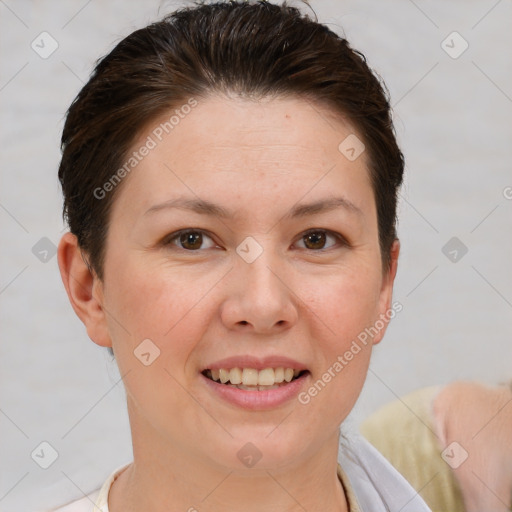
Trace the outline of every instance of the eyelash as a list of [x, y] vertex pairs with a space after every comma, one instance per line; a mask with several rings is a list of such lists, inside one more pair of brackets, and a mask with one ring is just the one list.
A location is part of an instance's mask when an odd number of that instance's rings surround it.
[[[191, 233], [198, 233], [205, 235], [213, 241], [213, 238], [206, 230], [189, 228], [175, 232], [166, 237], [162, 242], [163, 246], [175, 245], [177, 249], [189, 253], [200, 252], [202, 249], [191, 250], [180, 247], [172, 243], [174, 240], [179, 239], [180, 235]], [[302, 233], [298, 240], [301, 240], [309, 234], [318, 233], [323, 233], [336, 239], [340, 246], [349, 247], [351, 246], [343, 236], [335, 232], [329, 230], [317, 228], [312, 228]], [[327, 251], [336, 246], [332, 246], [316, 250], [314, 249], [300, 248], [304, 250], [316, 253]]]

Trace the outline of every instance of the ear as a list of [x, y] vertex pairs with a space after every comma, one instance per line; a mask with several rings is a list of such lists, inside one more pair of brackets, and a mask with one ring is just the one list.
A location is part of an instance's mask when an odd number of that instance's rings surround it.
[[394, 308], [391, 303], [392, 299], [393, 286], [397, 271], [400, 248], [400, 243], [398, 239], [395, 239], [390, 250], [390, 262], [389, 267], [383, 275], [382, 284], [379, 297], [379, 319], [375, 319], [377, 323], [380, 319], [384, 323], [384, 327], [377, 332], [372, 341], [374, 345], [378, 344], [382, 339], [387, 329], [389, 322], [389, 320], [395, 316], [396, 312], [401, 311], [402, 308], [400, 304], [398, 309]]
[[62, 280], [72, 307], [85, 326], [89, 337], [100, 346], [111, 347], [112, 343], [108, 333], [106, 317], [103, 305], [103, 284], [92, 269], [87, 265], [82, 252], [78, 244], [76, 236], [69, 232], [62, 237], [58, 247], [58, 262]]

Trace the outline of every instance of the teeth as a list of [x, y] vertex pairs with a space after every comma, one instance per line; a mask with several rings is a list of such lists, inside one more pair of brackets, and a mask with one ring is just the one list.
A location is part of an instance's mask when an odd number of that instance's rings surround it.
[[263, 390], [273, 389], [284, 382], [289, 382], [299, 375], [301, 370], [290, 368], [277, 367], [279, 368], [267, 368], [260, 370], [249, 368], [236, 368], [228, 369], [208, 370], [207, 375], [211, 377], [213, 381], [219, 381], [224, 384], [234, 385], [240, 389]]
[[272, 368], [268, 368], [266, 369], [260, 370], [258, 376], [258, 384], [260, 385], [269, 386], [274, 385], [275, 377], [275, 373], [273, 369]]
[[280, 387], [277, 385], [272, 385], [270, 386], [258, 386], [258, 390], [261, 391], [276, 389]]
[[231, 383], [232, 384], [237, 385], [241, 384], [243, 380], [243, 376], [242, 371], [240, 368], [234, 368], [229, 371], [229, 379]]
[[242, 372], [242, 381], [243, 385], [247, 386], [252, 385], [258, 385], [258, 371], [254, 369], [248, 368], [244, 368]]
[[225, 383], [230, 379], [230, 373], [229, 371], [224, 369], [220, 369], [219, 372], [220, 382], [224, 384]]
[[266, 386], [250, 386], [238, 385], [228, 384], [229, 386], [238, 388], [239, 389], [251, 391], [266, 391], [279, 388], [279, 386], [278, 385]]

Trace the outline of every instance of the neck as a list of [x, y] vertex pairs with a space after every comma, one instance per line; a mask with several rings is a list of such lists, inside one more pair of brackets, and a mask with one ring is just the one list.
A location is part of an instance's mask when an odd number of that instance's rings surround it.
[[348, 512], [348, 507], [342, 485], [337, 476], [337, 461], [339, 433], [334, 433], [328, 441], [301, 458], [297, 457], [275, 468], [260, 468], [254, 467], [245, 469], [225, 467], [215, 463], [213, 453], [212, 460], [204, 454], [186, 452], [177, 443], [172, 445], [168, 437], [164, 439], [133, 414], [129, 408], [133, 445], [134, 462], [113, 482], [109, 496], [109, 512], [133, 512], [143, 510], [150, 512], [228, 512], [232, 511], [259, 512], [263, 510], [279, 510], [283, 512], [303, 512], [307, 510], [321, 510], [325, 512]]

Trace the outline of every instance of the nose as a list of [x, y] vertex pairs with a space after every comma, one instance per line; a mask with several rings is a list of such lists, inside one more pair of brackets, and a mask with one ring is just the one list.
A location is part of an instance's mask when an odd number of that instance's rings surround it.
[[266, 334], [277, 333], [288, 329], [296, 323], [298, 318], [297, 297], [293, 292], [293, 284], [288, 274], [284, 271], [283, 266], [278, 264], [275, 258], [267, 257], [269, 251], [264, 251], [254, 262], [248, 263], [238, 257], [233, 271], [229, 273], [230, 281], [227, 292], [227, 296], [221, 307], [221, 320], [228, 329], [237, 329], [241, 331]]

